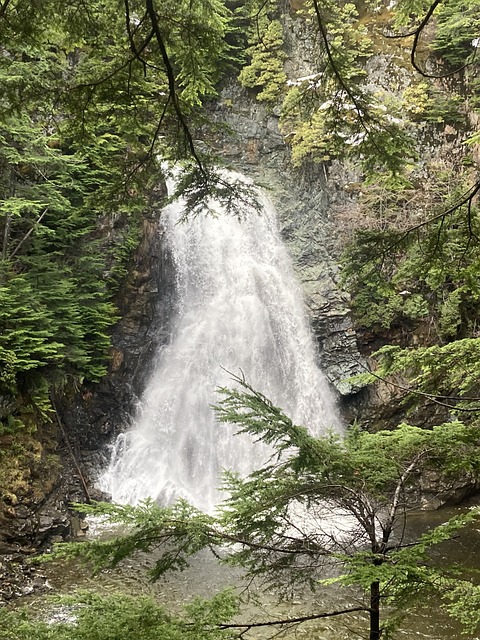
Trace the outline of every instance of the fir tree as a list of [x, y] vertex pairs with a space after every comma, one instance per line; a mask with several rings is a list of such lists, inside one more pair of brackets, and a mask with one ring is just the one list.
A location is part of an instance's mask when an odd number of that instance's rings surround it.
[[[227, 472], [224, 485], [229, 494], [214, 516], [204, 515], [181, 500], [171, 508], [148, 503], [137, 507], [109, 505], [82, 507], [82, 511], [106, 514], [112, 523], [121, 522], [128, 525], [131, 533], [107, 542], [96, 541], [64, 547], [63, 553], [87, 556], [99, 566], [114, 565], [134, 552], [159, 548], [163, 553], [153, 569], [152, 577], [158, 577], [167, 570], [184, 568], [190, 556], [207, 546], [218, 557], [217, 547], [225, 547], [224, 562], [242, 567], [248, 580], [255, 577], [284, 596], [300, 584], [316, 591], [334, 582], [358, 588], [365, 604], [334, 611], [314, 611], [294, 621], [299, 622], [361, 611], [367, 614], [370, 623], [364, 637], [376, 640], [396, 626], [426, 594], [439, 594], [449, 612], [471, 628], [477, 625], [476, 607], [467, 600], [480, 589], [478, 584], [463, 578], [459, 567], [439, 566], [431, 556], [432, 547], [453, 537], [458, 530], [478, 517], [478, 510], [468, 511], [412, 540], [404, 536], [406, 514], [422, 473], [429, 471], [447, 485], [461, 477], [476, 482], [480, 473], [477, 429], [458, 422], [452, 422], [427, 430], [404, 424], [395, 430], [369, 433], [353, 427], [343, 440], [333, 435], [314, 437], [304, 427], [296, 425], [279, 409], [240, 378], [237, 390], [222, 389], [224, 399], [215, 407], [220, 421], [238, 425], [240, 431], [274, 447], [270, 463], [244, 479]], [[252, 628], [292, 622], [288, 620], [258, 621], [244, 625], [232, 623], [232, 628]], [[339, 565], [337, 578], [325, 580], [324, 570], [332, 567], [332, 561]]]

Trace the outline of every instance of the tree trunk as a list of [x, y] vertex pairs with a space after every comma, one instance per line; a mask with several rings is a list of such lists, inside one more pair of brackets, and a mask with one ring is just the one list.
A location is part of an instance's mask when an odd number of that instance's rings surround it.
[[2, 256], [2, 261], [5, 261], [7, 256], [9, 236], [10, 235], [11, 217], [8, 213], [7, 215], [6, 213], [4, 223], [4, 229], [2, 247], [1, 258]]
[[[1, 253], [1, 261], [5, 262], [8, 254], [8, 242], [9, 244], [12, 217], [10, 213], [5, 213], [4, 225], [4, 229]], [[16, 192], [15, 185], [15, 174], [13, 168], [11, 168], [10, 173], [10, 197], [14, 197]]]
[[370, 585], [370, 631], [369, 640], [379, 640], [381, 634], [380, 625], [380, 584], [377, 580]]

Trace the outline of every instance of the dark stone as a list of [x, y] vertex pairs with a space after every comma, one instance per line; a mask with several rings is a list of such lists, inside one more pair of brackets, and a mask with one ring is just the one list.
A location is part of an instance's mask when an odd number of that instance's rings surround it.
[[0, 606], [5, 603], [21, 596], [30, 595], [34, 593], [41, 593], [50, 590], [46, 577], [42, 572], [41, 568], [26, 563], [25, 555], [17, 553], [7, 552], [7, 555], [0, 555]]
[[87, 385], [73, 398], [62, 398], [58, 404], [68, 436], [79, 451], [96, 451], [111, 440], [128, 424], [148, 378], [153, 357], [161, 345], [168, 341], [171, 315], [175, 303], [174, 294], [174, 270], [169, 249], [165, 242], [160, 220], [160, 210], [158, 206], [154, 214], [143, 220], [141, 242], [132, 260], [128, 278], [117, 297], [117, 304], [121, 318], [113, 330], [111, 356], [108, 376], [99, 383]]

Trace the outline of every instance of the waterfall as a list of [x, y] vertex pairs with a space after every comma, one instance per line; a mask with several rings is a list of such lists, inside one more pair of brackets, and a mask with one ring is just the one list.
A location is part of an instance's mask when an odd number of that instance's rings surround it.
[[165, 503], [182, 495], [200, 508], [210, 512], [219, 498], [217, 488], [222, 469], [234, 469], [244, 475], [266, 462], [269, 453], [247, 435], [236, 435], [234, 426], [217, 423], [210, 405], [219, 399], [215, 389], [219, 386], [233, 386], [228, 371], [244, 374], [247, 381], [285, 411], [297, 423], [306, 425], [316, 434], [328, 429], [341, 430], [333, 399], [324, 376], [318, 367], [314, 343], [305, 314], [302, 297], [289, 256], [279, 234], [274, 208], [265, 195], [261, 195], [261, 211], [245, 210], [240, 218], [225, 214], [198, 216], [179, 223], [183, 213], [183, 203], [178, 201], [166, 207], [163, 213], [168, 241], [176, 269], [177, 305], [170, 342], [158, 351], [154, 369], [132, 425], [115, 443], [109, 467], [101, 479], [101, 488], [111, 494], [114, 501], [134, 504], [148, 496]]

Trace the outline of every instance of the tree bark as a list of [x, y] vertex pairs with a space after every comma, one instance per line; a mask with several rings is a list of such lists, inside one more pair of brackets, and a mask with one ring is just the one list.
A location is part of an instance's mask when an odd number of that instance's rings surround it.
[[379, 640], [381, 635], [380, 624], [380, 583], [376, 581], [370, 584], [370, 631], [369, 640]]
[[1, 257], [3, 262], [6, 260], [8, 248], [8, 244], [10, 232], [11, 218], [10, 214], [5, 214], [4, 228]]

